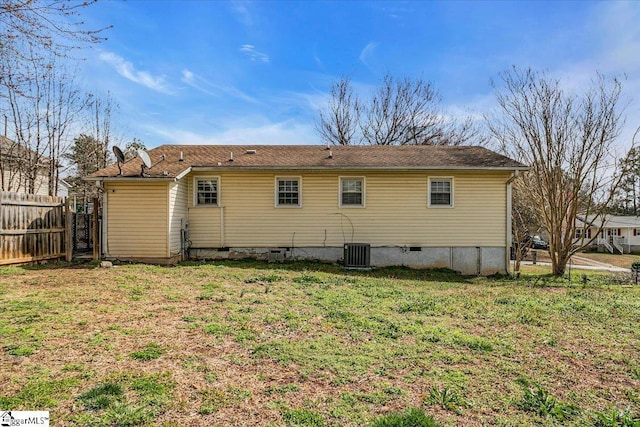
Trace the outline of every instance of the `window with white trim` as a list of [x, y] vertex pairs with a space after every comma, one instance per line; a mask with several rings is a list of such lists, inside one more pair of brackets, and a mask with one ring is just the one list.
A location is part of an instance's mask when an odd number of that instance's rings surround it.
[[453, 207], [453, 178], [429, 178], [429, 207]]
[[276, 206], [285, 206], [300, 207], [300, 178], [278, 178], [277, 181], [276, 202]]
[[218, 206], [218, 178], [195, 178], [194, 189], [194, 205], [201, 206]]
[[364, 206], [364, 178], [341, 178], [340, 191], [340, 202], [341, 206]]

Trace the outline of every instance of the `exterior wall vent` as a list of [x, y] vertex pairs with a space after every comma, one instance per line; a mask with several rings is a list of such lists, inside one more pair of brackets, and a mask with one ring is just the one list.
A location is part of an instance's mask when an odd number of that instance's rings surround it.
[[285, 250], [283, 249], [270, 249], [269, 253], [268, 254], [268, 262], [283, 262], [285, 258]]
[[362, 243], [350, 243], [344, 245], [344, 266], [347, 268], [370, 268], [370, 257], [371, 249], [370, 244]]

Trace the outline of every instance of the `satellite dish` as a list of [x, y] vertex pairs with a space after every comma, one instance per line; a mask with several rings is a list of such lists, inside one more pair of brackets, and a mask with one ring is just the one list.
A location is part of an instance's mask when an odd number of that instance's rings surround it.
[[116, 146], [113, 146], [112, 150], [115, 155], [118, 162], [119, 163], [123, 163], [125, 162], [125, 158], [124, 154], [120, 148]]
[[152, 164], [151, 161], [151, 160], [148, 154], [145, 150], [141, 149], [138, 149], [137, 151], [138, 155], [141, 159], [142, 160], [144, 165], [146, 168], [150, 168]]
[[115, 155], [117, 160], [117, 164], [119, 171], [119, 175], [122, 175], [121, 164], [125, 162], [125, 157], [122, 151], [119, 147], [115, 146], [114, 145], [112, 149]]

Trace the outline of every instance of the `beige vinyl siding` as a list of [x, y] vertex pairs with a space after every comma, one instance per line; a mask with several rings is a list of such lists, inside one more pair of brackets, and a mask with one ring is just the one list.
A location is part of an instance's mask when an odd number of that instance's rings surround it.
[[[12, 171], [6, 170], [2, 173], [4, 174], [5, 190], [18, 193], [28, 193], [28, 187], [26, 184], [26, 179], [25, 175], [18, 171]], [[33, 194], [40, 195], [48, 195], [48, 189], [49, 181], [47, 171], [39, 171], [39, 172], [35, 180]]]
[[111, 257], [123, 257], [166, 258], [168, 253], [168, 182], [153, 183], [148, 181], [143, 183], [119, 183], [107, 182], [104, 187], [107, 192], [107, 255]]
[[[193, 182], [192, 175], [188, 177], [190, 236], [194, 247], [218, 247], [223, 245], [230, 247], [267, 247], [340, 246], [347, 242], [363, 242], [378, 246], [506, 246], [506, 183], [510, 172], [404, 171], [347, 171], [288, 171], [258, 172], [236, 171], [220, 173], [219, 197], [221, 207], [192, 207]], [[295, 209], [274, 207], [275, 176], [301, 176], [302, 207]], [[428, 177], [430, 177], [453, 177], [454, 208], [427, 208]], [[341, 176], [365, 177], [365, 208], [339, 207], [339, 180]], [[224, 226], [224, 239], [221, 239], [221, 221]]]
[[180, 252], [181, 246], [181, 219], [187, 220], [188, 216], [187, 203], [188, 196], [187, 198], [188, 185], [185, 179], [177, 182], [171, 183], [169, 185], [169, 242], [170, 252], [172, 255]]
[[221, 240], [221, 229], [220, 225], [222, 208], [214, 207], [189, 207], [189, 238], [191, 241], [191, 247], [196, 248], [216, 248], [224, 246], [225, 243]]
[[225, 245], [221, 236], [221, 222], [224, 209], [220, 208], [221, 198], [220, 188], [223, 183], [219, 176], [208, 174], [200, 174], [195, 177], [205, 178], [204, 177], [217, 179], [217, 193], [218, 205], [206, 205], [194, 206], [194, 175], [190, 175], [182, 179], [188, 184], [188, 201], [187, 201], [189, 220], [189, 237], [192, 248], [217, 248]]
[[39, 173], [36, 177], [34, 188], [35, 189], [34, 194], [43, 195], [48, 195], [49, 191], [49, 180], [48, 176], [43, 174]]

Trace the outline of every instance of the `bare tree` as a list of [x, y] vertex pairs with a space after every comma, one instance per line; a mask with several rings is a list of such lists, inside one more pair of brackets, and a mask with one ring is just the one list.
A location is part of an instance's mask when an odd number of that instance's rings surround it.
[[354, 95], [350, 80], [347, 76], [332, 84], [329, 101], [326, 107], [320, 111], [319, 120], [316, 124], [316, 128], [323, 140], [331, 144], [338, 145], [350, 145], [360, 143], [361, 135], [358, 133], [360, 120], [361, 108], [359, 101]]
[[49, 194], [54, 195], [58, 193], [59, 173], [62, 157], [69, 147], [69, 135], [77, 121], [77, 116], [85, 105], [85, 101], [80, 91], [76, 85], [76, 78], [74, 73], [63, 73], [64, 68], [56, 67], [51, 69], [51, 77], [45, 81], [46, 86], [44, 127], [47, 133], [48, 147], [47, 156], [49, 160], [49, 170], [48, 174]]
[[460, 145], [470, 143], [480, 144], [484, 142], [474, 122], [470, 117], [460, 120], [444, 113], [440, 107], [441, 97], [430, 82], [420, 79], [397, 79], [387, 73], [383, 78], [380, 86], [364, 101], [354, 94], [350, 79], [345, 77], [333, 83], [327, 107], [321, 110], [316, 128], [323, 140], [328, 143], [338, 145], [354, 145], [362, 143], [373, 145]]
[[[58, 188], [58, 173], [61, 157], [67, 147], [69, 131], [83, 105], [82, 97], [75, 83], [75, 75], [64, 68], [57, 65], [55, 58], [51, 58], [49, 67], [41, 68], [39, 60], [34, 58], [29, 64], [31, 78], [14, 85], [10, 79], [9, 84], [5, 86], [8, 108], [7, 116], [11, 124], [13, 134], [11, 151], [19, 156], [11, 156], [11, 165], [4, 163], [3, 170], [10, 170], [6, 190], [14, 190], [21, 188], [30, 193], [37, 192], [42, 185], [46, 185], [48, 195], [56, 195]], [[8, 161], [10, 157], [1, 157]]]
[[[80, 18], [81, 10], [94, 4], [97, 0], [74, 2], [63, 0], [1, 0], [0, 5], [0, 101], [0, 112], [11, 124], [11, 138], [5, 138], [0, 149], [0, 168], [2, 172], [2, 184], [5, 189], [21, 189], [32, 192], [40, 185], [43, 176], [48, 177], [48, 194], [57, 193], [59, 161], [66, 148], [67, 135], [75, 118], [80, 100], [79, 91], [75, 88], [72, 75], [60, 64], [62, 60], [72, 59], [70, 51], [105, 40], [102, 35], [107, 28], [89, 29]], [[5, 128], [5, 137], [9, 135]]]
[[[95, 150], [99, 153], [94, 157], [97, 159], [109, 159], [113, 136], [114, 129], [113, 122], [113, 115], [118, 106], [109, 92], [106, 95], [88, 94], [87, 107], [88, 116], [87, 121], [88, 128], [86, 133], [93, 138], [96, 144]], [[97, 170], [107, 165], [99, 162], [95, 165]]]
[[[548, 233], [553, 275], [562, 275], [571, 256], [591, 243], [596, 238], [576, 240], [576, 229], [595, 226], [601, 229], [606, 211], [620, 184], [620, 174], [613, 174], [610, 166], [615, 160], [612, 156], [612, 145], [620, 133], [622, 122], [619, 104], [622, 86], [620, 81], [598, 75], [587, 92], [578, 95], [565, 91], [559, 81], [530, 69], [522, 70], [515, 68], [501, 74], [502, 87], [495, 85], [499, 114], [489, 120], [488, 125], [492, 135], [501, 145], [506, 153], [531, 166], [526, 178], [530, 203], [536, 208], [536, 214]], [[578, 226], [576, 220], [579, 214], [587, 220], [583, 226]]]
[[370, 103], [364, 114], [364, 120], [361, 125], [364, 139], [373, 145], [413, 145], [428, 144], [432, 141], [437, 141], [441, 140], [440, 116], [436, 106], [440, 99], [432, 84], [421, 79], [413, 80], [407, 78], [397, 81], [387, 74], [383, 79], [382, 84], [374, 94]]
[[0, 4], [0, 50], [5, 55], [23, 57], [22, 50], [27, 44], [39, 51], [45, 51], [59, 55], [64, 55], [71, 50], [81, 45], [97, 43], [104, 40], [103, 33], [108, 27], [95, 30], [86, 28], [84, 22], [79, 19], [80, 10], [95, 4], [97, 0], [70, 2], [63, 0], [3, 0]]
[[119, 107], [108, 92], [106, 96], [88, 93], [84, 111], [86, 115], [82, 118], [85, 131], [73, 139], [73, 143], [64, 156], [70, 163], [70, 168], [68, 180], [71, 185], [70, 194], [74, 194], [80, 198], [84, 207], [94, 197], [101, 196], [96, 186], [84, 180], [87, 175], [107, 166], [112, 159], [110, 150], [114, 142], [114, 128], [113, 117]]
[[512, 245], [514, 252], [515, 264], [514, 271], [519, 271], [521, 263], [530, 247], [532, 242], [531, 239], [532, 235], [539, 232], [541, 228], [538, 218], [535, 206], [530, 197], [529, 185], [525, 179], [521, 176], [512, 181]]

